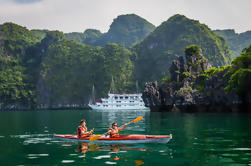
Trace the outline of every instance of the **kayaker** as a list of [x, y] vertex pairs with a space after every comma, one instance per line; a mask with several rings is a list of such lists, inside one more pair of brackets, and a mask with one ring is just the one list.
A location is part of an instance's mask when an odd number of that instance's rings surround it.
[[88, 137], [88, 136], [92, 135], [94, 128], [88, 132], [86, 125], [86, 120], [81, 120], [80, 122], [80, 126], [78, 126], [77, 130], [78, 138]]
[[107, 133], [106, 136], [109, 136], [111, 138], [115, 138], [119, 137], [119, 131], [125, 129], [126, 125], [127, 127], [126, 123], [123, 127], [119, 128], [117, 127], [117, 123], [115, 122], [111, 124], [113, 125], [109, 128]]

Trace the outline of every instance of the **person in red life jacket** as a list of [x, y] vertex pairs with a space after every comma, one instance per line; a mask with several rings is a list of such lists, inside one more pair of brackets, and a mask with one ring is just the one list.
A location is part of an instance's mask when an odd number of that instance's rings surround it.
[[92, 134], [94, 130], [94, 128], [88, 132], [86, 125], [86, 121], [85, 120], [81, 120], [80, 125], [79, 127], [78, 125], [77, 132], [78, 138], [88, 137], [88, 136], [92, 135]]
[[107, 133], [106, 136], [109, 136], [111, 138], [115, 138], [119, 137], [119, 131], [124, 129], [127, 125], [122, 126], [124, 127], [119, 128], [117, 127], [117, 123], [115, 122], [111, 124], [113, 125], [109, 128]]

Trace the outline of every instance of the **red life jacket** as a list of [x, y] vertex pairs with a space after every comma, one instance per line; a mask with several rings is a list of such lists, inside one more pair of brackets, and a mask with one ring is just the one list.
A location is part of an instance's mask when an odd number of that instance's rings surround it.
[[87, 128], [86, 127], [78, 126], [77, 130], [77, 134], [79, 138], [82, 137], [89, 136], [86, 134], [82, 134], [82, 130], [83, 132], [87, 132]]
[[108, 130], [112, 130], [112, 132], [110, 132], [110, 138], [115, 138], [119, 137], [119, 129], [118, 128], [114, 130], [113, 128], [109, 128]]

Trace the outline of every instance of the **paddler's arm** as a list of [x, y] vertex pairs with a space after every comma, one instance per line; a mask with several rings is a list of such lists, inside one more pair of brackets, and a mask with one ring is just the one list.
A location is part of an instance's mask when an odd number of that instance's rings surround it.
[[127, 124], [126, 123], [123, 127], [119, 128], [118, 129], [118, 130], [122, 130], [126, 128]]
[[87, 133], [91, 135], [93, 133], [94, 129], [94, 128]]
[[81, 131], [82, 132], [80, 133], [85, 135], [89, 133], [87, 130], [87, 132]]
[[89, 131], [85, 132], [83, 131], [80, 133], [85, 134], [92, 134], [94, 130], [94, 127], [93, 129], [88, 132]]
[[106, 132], [105, 136], [111, 135], [109, 134], [114, 130], [110, 129], [109, 129], [107, 133]]

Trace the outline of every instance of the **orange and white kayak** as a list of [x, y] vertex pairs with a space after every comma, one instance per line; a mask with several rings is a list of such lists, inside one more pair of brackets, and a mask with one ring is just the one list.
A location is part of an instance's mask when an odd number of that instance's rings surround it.
[[[95, 140], [95, 142], [108, 143], [167, 143], [171, 138], [172, 140], [172, 134], [168, 135], [121, 135], [117, 138], [111, 138], [103, 136], [101, 137], [97, 140]], [[77, 141], [86, 142], [90, 142], [89, 139], [94, 135], [87, 137], [82, 138], [78, 138], [77, 135], [64, 135], [54, 134], [53, 137], [56, 138], [65, 140], [70, 141]]]

